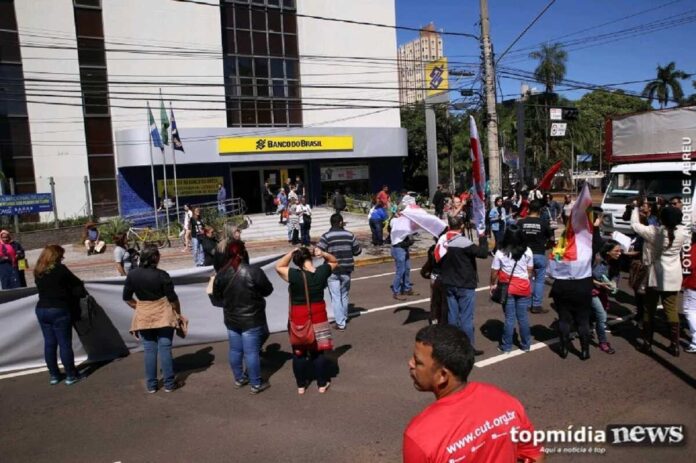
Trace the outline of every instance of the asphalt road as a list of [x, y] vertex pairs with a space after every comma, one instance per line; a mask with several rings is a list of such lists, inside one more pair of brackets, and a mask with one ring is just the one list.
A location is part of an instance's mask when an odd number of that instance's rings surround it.
[[[431, 394], [416, 392], [408, 375], [407, 363], [416, 331], [428, 322], [427, 282], [415, 271], [411, 274], [420, 294], [403, 303], [390, 298], [392, 263], [360, 267], [354, 275], [351, 297], [356, 314], [346, 332], [335, 333], [335, 376], [330, 391], [320, 396], [314, 384], [303, 397], [296, 394], [286, 333], [272, 334], [263, 363], [272, 388], [255, 397], [247, 389], [233, 389], [225, 342], [175, 349], [175, 363], [183, 388], [172, 393], [144, 394], [142, 353], [103, 365], [76, 386], [49, 386], [47, 373], [0, 379], [0, 462], [277, 462], [329, 461], [334, 462], [400, 462], [401, 435], [409, 420], [433, 400]], [[696, 460], [696, 394], [696, 356], [671, 357], [658, 347], [653, 358], [638, 353], [631, 344], [638, 332], [628, 324], [618, 326], [610, 340], [618, 352], [613, 357], [593, 348], [591, 360], [582, 363], [573, 353], [563, 361], [543, 341], [553, 340], [554, 312], [530, 316], [535, 345], [531, 353], [502, 355], [495, 348], [502, 329], [502, 312], [482, 291], [478, 293], [476, 316], [476, 346], [484, 350], [469, 380], [493, 383], [520, 398], [537, 429], [575, 430], [585, 425], [601, 431], [609, 424], [669, 423], [686, 425], [686, 445], [677, 448], [617, 447], [606, 444], [555, 444], [550, 447], [603, 448], [606, 454], [550, 455], [548, 461], [660, 462]], [[620, 295], [611, 312], [622, 316], [631, 307], [629, 297]], [[479, 263], [481, 287], [488, 281], [488, 261]], [[423, 261], [419, 259], [413, 265], [416, 269]]]

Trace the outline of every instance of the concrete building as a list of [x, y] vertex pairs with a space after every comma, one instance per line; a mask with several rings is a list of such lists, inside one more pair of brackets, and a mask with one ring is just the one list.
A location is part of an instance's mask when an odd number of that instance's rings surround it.
[[432, 22], [421, 30], [418, 38], [398, 47], [399, 100], [402, 105], [415, 103], [424, 100], [426, 96], [427, 80], [425, 73], [425, 68], [428, 63], [444, 57], [442, 36], [437, 31]]
[[[17, 184], [17, 193], [50, 192], [49, 179], [54, 180], [59, 217], [80, 216], [90, 209], [101, 216], [134, 214], [152, 209], [151, 158], [160, 199], [166, 159], [168, 184], [172, 181], [176, 160], [180, 202], [197, 203], [214, 200], [218, 180], [225, 185], [229, 196], [244, 198], [251, 213], [263, 210], [263, 181], [279, 186], [288, 177], [300, 176], [307, 185], [311, 201], [318, 202], [337, 187], [357, 192], [374, 192], [384, 183], [398, 189], [401, 185], [401, 159], [407, 154], [405, 130], [400, 128], [396, 37], [395, 28], [363, 26], [344, 20], [395, 25], [395, 0], [207, 0], [210, 5], [166, 0], [0, 0], [0, 169]], [[152, 148], [148, 126], [147, 103], [160, 129], [160, 93], [169, 118], [172, 107], [185, 152]]]

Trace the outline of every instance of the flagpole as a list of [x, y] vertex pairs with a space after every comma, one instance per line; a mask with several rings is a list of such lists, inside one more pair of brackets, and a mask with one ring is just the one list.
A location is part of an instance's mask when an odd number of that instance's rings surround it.
[[151, 166], [151, 179], [152, 183], [153, 203], [153, 209], [156, 228], [159, 228], [158, 222], [157, 211], [157, 200], [155, 178], [154, 169], [154, 165], [152, 149], [152, 138], [150, 130], [150, 126], [149, 113], [150, 113], [149, 102], [148, 103], [148, 111], [147, 132], [149, 141], [148, 143], [149, 147], [149, 151]]
[[[177, 168], [175, 151], [175, 146], [173, 136], [173, 123], [170, 122], [170, 137], [172, 150], [173, 164], [174, 188], [176, 209], [177, 219], [180, 220], [178, 214], [180, 213], [179, 204], [178, 190], [177, 175]], [[173, 112], [172, 106], [170, 100], [170, 114], [174, 115]]]
[[167, 231], [167, 238], [170, 234], [170, 226], [168, 206], [169, 202], [168, 195], [167, 180], [166, 163], [165, 150], [163, 146], [161, 151], [163, 160], [163, 165], [164, 197], [162, 203], [165, 211]]

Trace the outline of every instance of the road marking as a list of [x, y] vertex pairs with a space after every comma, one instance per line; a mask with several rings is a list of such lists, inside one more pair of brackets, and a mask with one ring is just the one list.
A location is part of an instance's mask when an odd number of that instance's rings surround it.
[[[431, 298], [424, 298], [424, 299], [409, 301], [390, 305], [369, 309], [357, 313], [361, 314], [377, 312], [397, 308], [409, 306], [422, 303], [429, 302]], [[490, 289], [490, 286], [485, 286], [487, 287], [476, 288], [475, 291], [478, 292]]]
[[[357, 281], [364, 280], [377, 277], [381, 277], [386, 276], [395, 275], [396, 272], [387, 272], [389, 273], [385, 273], [367, 276], [362, 277], [352, 278], [351, 281]], [[411, 272], [418, 271], [420, 271], [420, 269], [411, 269]]]
[[[519, 356], [523, 355], [527, 353], [521, 350], [516, 350], [509, 353], [502, 353], [493, 357], [488, 358], [475, 363], [474, 366], [481, 368], [488, 366]], [[547, 347], [558, 342], [558, 338], [555, 338], [548, 341], [535, 343], [530, 346], [530, 352], [536, 350], [542, 349]]]

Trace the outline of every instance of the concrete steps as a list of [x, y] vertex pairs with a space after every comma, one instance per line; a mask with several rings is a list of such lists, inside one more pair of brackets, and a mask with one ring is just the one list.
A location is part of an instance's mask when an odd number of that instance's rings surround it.
[[[248, 216], [251, 220], [252, 224], [242, 232], [243, 240], [248, 242], [255, 241], [276, 240], [287, 239], [287, 226], [279, 224], [279, 215], [252, 214]], [[311, 235], [314, 240], [330, 229], [330, 218], [334, 210], [322, 207], [317, 207], [312, 209], [312, 218]], [[362, 231], [369, 231], [369, 225], [366, 216], [356, 214], [347, 213], [343, 214], [347, 229], [353, 232]]]

